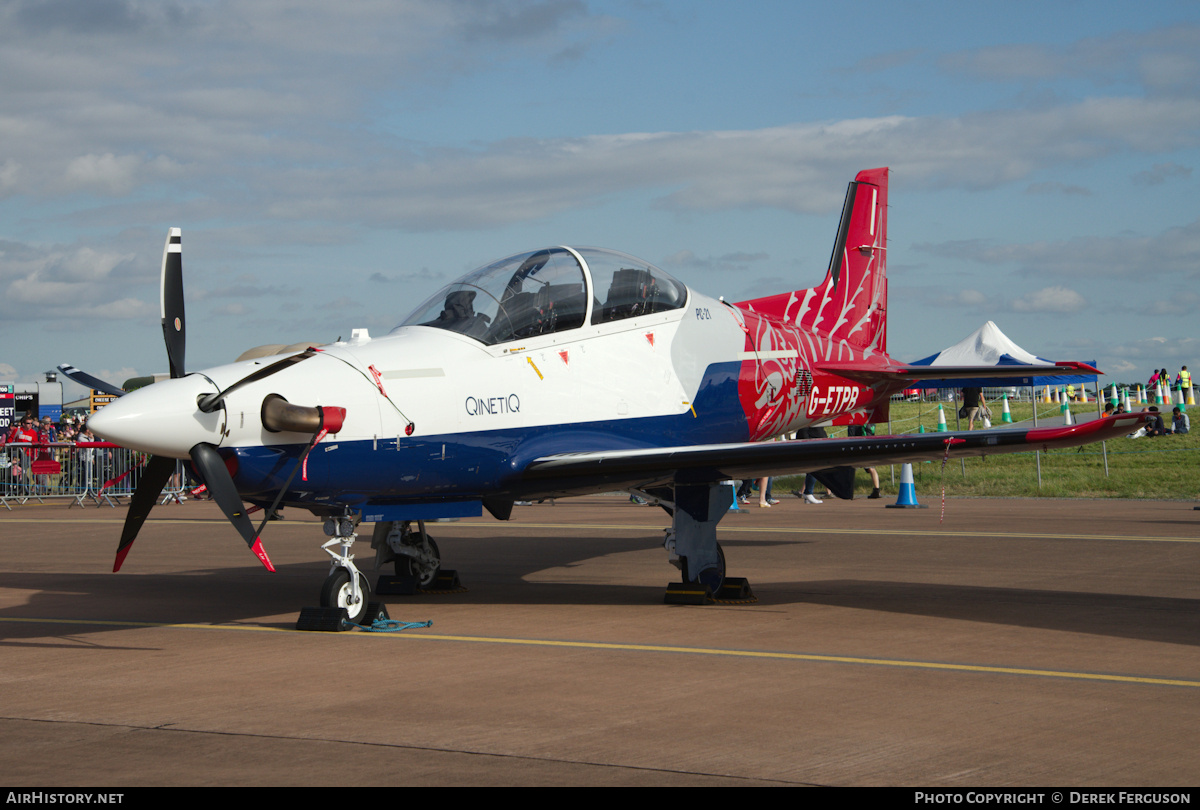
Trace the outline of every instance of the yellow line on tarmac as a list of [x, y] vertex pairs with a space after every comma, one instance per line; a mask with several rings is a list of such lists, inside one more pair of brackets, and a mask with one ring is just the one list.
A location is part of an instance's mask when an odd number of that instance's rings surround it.
[[[1113, 683], [1200, 688], [1200, 681], [1098, 673], [1048, 670], [937, 662], [780, 652], [556, 640], [444, 635], [418, 632], [408, 633], [370, 633], [354, 632], [337, 635], [344, 637], [390, 636], [405, 640], [417, 640], [617, 651], [700, 655], [720, 657], [812, 662], [1005, 675], [1016, 675]], [[284, 633], [299, 633], [304, 632], [289, 628], [237, 625], [178, 624], [122, 621], [0, 617], [0, 623], [14, 623], [179, 629], [249, 631]]]

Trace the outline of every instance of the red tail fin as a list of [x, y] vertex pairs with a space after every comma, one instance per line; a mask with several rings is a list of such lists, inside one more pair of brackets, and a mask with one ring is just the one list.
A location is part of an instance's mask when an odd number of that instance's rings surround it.
[[886, 352], [887, 279], [886, 275], [888, 168], [862, 170], [849, 185], [830, 264], [824, 282], [816, 287], [738, 304], [793, 324], [808, 332], [821, 333], [830, 339], [825, 360], [855, 360]]

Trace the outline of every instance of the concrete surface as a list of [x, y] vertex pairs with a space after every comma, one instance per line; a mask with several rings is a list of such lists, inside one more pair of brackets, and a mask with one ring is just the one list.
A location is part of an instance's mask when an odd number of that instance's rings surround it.
[[396, 634], [302, 633], [292, 629], [301, 606], [315, 604], [326, 569], [320, 524], [293, 511], [263, 534], [278, 574], [265, 573], [210, 502], [158, 507], [118, 575], [110, 572], [125, 509], [27, 505], [0, 512], [0, 773], [8, 785], [559, 785], [1190, 785], [1196, 783], [1200, 692], [1200, 512], [1183, 502], [950, 500], [942, 524], [936, 494], [919, 493], [928, 510], [896, 510], [866, 499], [809, 506], [787, 496], [779, 506], [727, 516], [719, 531], [732, 574], [749, 577], [759, 601], [751, 606], [665, 606], [662, 591], [676, 576], [660, 546], [666, 514], [609, 495], [517, 508], [509, 524], [483, 518], [431, 526], [447, 566], [459, 569], [467, 593], [384, 598], [394, 619], [433, 621], [433, 627]]

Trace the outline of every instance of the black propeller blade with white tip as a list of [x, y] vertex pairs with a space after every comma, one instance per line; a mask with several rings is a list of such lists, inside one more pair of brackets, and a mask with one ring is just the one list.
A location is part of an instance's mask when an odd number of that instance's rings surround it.
[[201, 442], [193, 447], [190, 454], [195, 467], [205, 482], [209, 491], [226, 516], [242, 536], [251, 550], [269, 571], [275, 571], [246, 512], [240, 495], [237, 491], [229, 471], [224, 461], [213, 445]]
[[181, 229], [172, 227], [169, 231], [163, 254], [160, 290], [160, 304], [161, 320], [168, 357], [171, 379], [185, 376], [186, 325], [182, 273], [182, 248]]
[[135, 539], [151, 510], [156, 503], [163, 487], [175, 468], [175, 459], [163, 456], [151, 456], [141, 475], [141, 479], [131, 499], [114, 564], [113, 572], [119, 571]]

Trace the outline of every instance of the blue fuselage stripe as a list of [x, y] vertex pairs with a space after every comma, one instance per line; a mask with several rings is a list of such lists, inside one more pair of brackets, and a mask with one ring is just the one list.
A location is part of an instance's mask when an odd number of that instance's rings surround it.
[[[370, 503], [458, 501], [506, 491], [520, 491], [522, 471], [534, 459], [556, 454], [748, 441], [749, 429], [738, 396], [739, 361], [712, 365], [707, 369], [692, 407], [681, 414], [462, 433], [353, 441], [326, 441], [312, 449], [307, 465], [307, 481], [297, 474], [284, 498], [284, 503], [300, 506], [359, 506]], [[302, 445], [237, 447], [238, 469], [235, 481], [239, 491], [250, 502], [270, 502], [294, 468], [303, 449]]]

